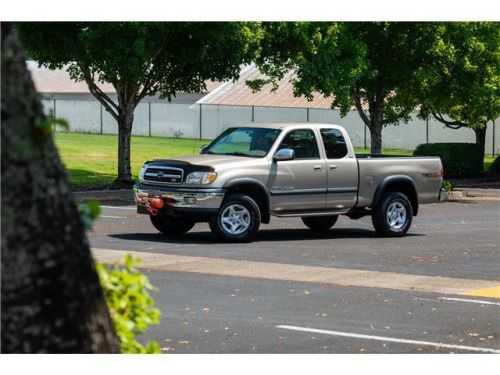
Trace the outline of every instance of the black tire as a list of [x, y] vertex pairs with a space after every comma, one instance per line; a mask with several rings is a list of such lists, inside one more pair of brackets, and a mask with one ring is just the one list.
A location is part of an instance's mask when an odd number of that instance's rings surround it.
[[[217, 215], [213, 216], [209, 221], [209, 225], [212, 232], [217, 239], [228, 242], [248, 242], [252, 240], [259, 228], [261, 220], [261, 216], [259, 208], [255, 201], [250, 197], [246, 195], [238, 193], [233, 193], [226, 198], [219, 209]], [[233, 228], [228, 228], [228, 222], [224, 223], [221, 219], [232, 220], [230, 215], [232, 206], [235, 215], [234, 220], [243, 220], [239, 223], [235, 221], [234, 228], [234, 234], [229, 231]]]
[[184, 234], [190, 230], [194, 227], [195, 223], [194, 221], [171, 217], [163, 215], [150, 215], [151, 222], [156, 229], [163, 234], [168, 236], [176, 237]]
[[[381, 236], [390, 237], [401, 237], [405, 235], [411, 226], [413, 216], [413, 212], [411, 204], [408, 198], [405, 194], [397, 192], [390, 192], [383, 197], [379, 205], [373, 210], [372, 217], [372, 222], [375, 229]], [[389, 211], [395, 207], [399, 210], [404, 209], [401, 213], [402, 214], [391, 217]]]
[[337, 222], [338, 216], [334, 215], [335, 216], [326, 216], [304, 217], [301, 218], [303, 222], [307, 227], [313, 231], [318, 232], [322, 232], [327, 231]]

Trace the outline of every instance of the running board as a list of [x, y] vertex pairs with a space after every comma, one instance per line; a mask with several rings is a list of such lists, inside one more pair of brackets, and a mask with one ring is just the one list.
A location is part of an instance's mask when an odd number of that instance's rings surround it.
[[340, 215], [348, 213], [351, 210], [339, 210], [331, 211], [321, 210], [319, 211], [295, 211], [271, 212], [271, 215], [277, 217], [302, 217], [323, 216], [327, 216]]

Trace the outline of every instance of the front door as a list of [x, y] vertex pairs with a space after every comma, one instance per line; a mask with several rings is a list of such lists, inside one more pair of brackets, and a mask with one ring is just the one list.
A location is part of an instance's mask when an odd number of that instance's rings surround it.
[[290, 149], [294, 150], [295, 156], [293, 160], [281, 161], [273, 162], [271, 166], [270, 181], [269, 185], [271, 189], [271, 210], [275, 212], [325, 209], [327, 178], [325, 161], [320, 158], [318, 143], [314, 132], [310, 129], [296, 129], [290, 131], [286, 134], [277, 150], [284, 149]]
[[326, 162], [327, 174], [328, 188], [326, 200], [326, 208], [334, 210], [339, 210], [350, 209], [356, 204], [356, 200], [358, 187], [358, 166], [354, 155], [350, 155], [346, 143], [344, 136], [339, 129], [331, 128], [322, 128], [320, 132], [324, 146], [327, 158]]

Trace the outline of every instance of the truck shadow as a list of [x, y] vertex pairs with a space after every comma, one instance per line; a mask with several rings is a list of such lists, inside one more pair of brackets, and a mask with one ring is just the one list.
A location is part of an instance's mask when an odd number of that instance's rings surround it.
[[[252, 242], [276, 242], [312, 240], [345, 239], [379, 238], [382, 240], [387, 240], [387, 238], [380, 237], [375, 231], [366, 229], [354, 228], [339, 228], [324, 232], [316, 233], [306, 229], [276, 229], [260, 230]], [[180, 237], [168, 237], [158, 233], [127, 233], [111, 234], [108, 236], [123, 240], [179, 244], [218, 244], [223, 242], [217, 241], [209, 231], [190, 232]], [[425, 234], [415, 233], [407, 233], [406, 237], [412, 237], [425, 236]]]

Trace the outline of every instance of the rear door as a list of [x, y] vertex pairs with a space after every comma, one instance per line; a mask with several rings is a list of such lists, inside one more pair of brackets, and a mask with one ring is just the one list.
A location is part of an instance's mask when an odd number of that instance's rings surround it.
[[272, 162], [270, 171], [271, 207], [273, 211], [294, 211], [324, 209], [325, 207], [327, 179], [326, 174], [326, 165], [324, 160], [320, 157], [318, 141], [314, 131], [309, 128], [290, 130], [284, 137], [277, 149], [293, 149], [296, 157], [292, 160]]
[[338, 210], [353, 208], [356, 203], [358, 184], [358, 166], [354, 155], [348, 149], [345, 137], [341, 130], [334, 128], [321, 128], [320, 132], [326, 155], [327, 183], [326, 208]]

